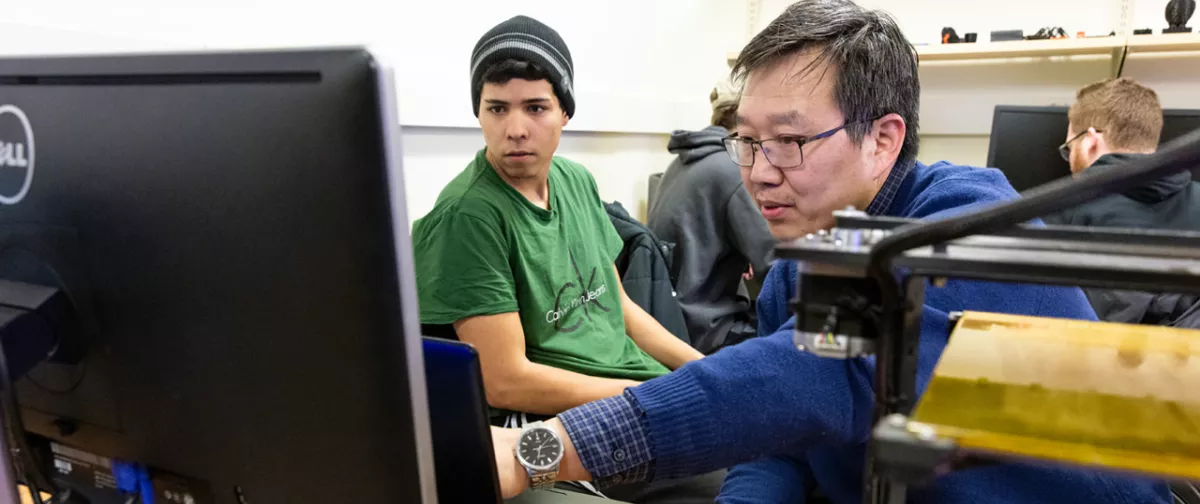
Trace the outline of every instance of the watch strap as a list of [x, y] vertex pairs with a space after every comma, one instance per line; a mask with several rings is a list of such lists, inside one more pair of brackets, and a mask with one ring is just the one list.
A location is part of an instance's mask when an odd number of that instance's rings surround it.
[[541, 490], [551, 488], [554, 486], [557, 480], [558, 469], [557, 466], [546, 470], [536, 471], [527, 468], [530, 479], [530, 488], [536, 490]]
[[[557, 481], [558, 470], [558, 463], [548, 469], [536, 470], [522, 464], [528, 473], [530, 480], [530, 488], [536, 490], [548, 489], [553, 487]], [[529, 429], [542, 426], [545, 422], [539, 421], [527, 423], [523, 429]], [[520, 462], [519, 456], [517, 461]]]

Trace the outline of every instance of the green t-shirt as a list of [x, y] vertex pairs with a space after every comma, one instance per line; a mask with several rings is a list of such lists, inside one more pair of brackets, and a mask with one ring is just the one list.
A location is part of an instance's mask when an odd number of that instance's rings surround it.
[[555, 156], [549, 172], [550, 211], [536, 206], [500, 178], [480, 150], [473, 162], [442, 191], [432, 211], [413, 225], [413, 240], [421, 322], [425, 324], [447, 324], [473, 316], [519, 312], [526, 343], [526, 356], [533, 362], [592, 376], [645, 380], [667, 373], [668, 369], [637, 347], [626, 334], [614, 261], [624, 245], [605, 212], [594, 179], [581, 165]]

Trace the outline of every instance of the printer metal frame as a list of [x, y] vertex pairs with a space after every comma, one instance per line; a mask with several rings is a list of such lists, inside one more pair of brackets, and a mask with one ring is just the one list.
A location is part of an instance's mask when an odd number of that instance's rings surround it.
[[849, 210], [836, 213], [836, 228], [777, 246], [776, 257], [800, 262], [798, 294], [792, 305], [797, 315], [795, 342], [798, 349], [831, 358], [876, 357], [876, 396], [873, 433], [864, 472], [864, 504], [902, 504], [909, 486], [927, 483], [938, 474], [992, 462], [987, 455], [959, 450], [953, 443], [930, 432], [915, 432], [908, 428], [908, 417], [916, 403], [916, 359], [925, 289], [943, 287], [947, 278], [1196, 294], [1200, 296], [1200, 233], [1145, 230], [1019, 226], [988, 234], [969, 236], [902, 252], [891, 260], [892, 271], [900, 281], [902, 294], [897, 306], [887, 307], [868, 271], [872, 247], [902, 226], [913, 224], [914, 220], [872, 216]]

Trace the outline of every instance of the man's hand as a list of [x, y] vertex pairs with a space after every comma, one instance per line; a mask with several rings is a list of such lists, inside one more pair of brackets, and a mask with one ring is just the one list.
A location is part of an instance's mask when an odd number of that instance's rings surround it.
[[[529, 478], [528, 473], [515, 458], [514, 449], [519, 441], [520, 429], [507, 429], [492, 427], [491, 432], [501, 488], [502, 498], [507, 499], [517, 496], [529, 488]], [[588, 481], [593, 478], [583, 467], [573, 443], [559, 419], [555, 418], [548, 421], [543, 425], [557, 433], [563, 444], [563, 456], [559, 466], [557, 481]]]
[[502, 495], [504, 499], [515, 497], [527, 489], [529, 484], [528, 474], [526, 470], [515, 458], [514, 449], [519, 439], [520, 429], [508, 429], [492, 427], [491, 431], [493, 442]]

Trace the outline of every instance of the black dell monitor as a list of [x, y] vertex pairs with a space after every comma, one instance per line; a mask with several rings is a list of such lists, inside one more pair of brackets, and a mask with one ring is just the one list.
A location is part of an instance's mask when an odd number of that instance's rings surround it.
[[77, 340], [63, 340], [29, 371], [14, 374], [20, 422], [34, 459], [54, 487], [75, 487], [99, 504], [115, 492], [159, 503], [200, 504], [436, 502], [425, 387], [394, 98], [389, 73], [364, 49], [17, 58], [0, 58], [0, 280], [22, 288], [0, 289], [0, 308], [10, 290], [39, 309], [53, 296], [35, 296], [39, 287], [69, 300], [78, 323]]
[[[1057, 149], [1066, 139], [1068, 123], [1067, 107], [1044, 107], [997, 105], [994, 111], [987, 164], [1004, 172], [1012, 185], [1020, 192], [1071, 174], [1068, 163], [1062, 159]], [[1167, 142], [1183, 134], [1200, 128], [1200, 110], [1182, 109], [1165, 109], [1163, 129], [1160, 142]], [[1193, 177], [1200, 177], [1200, 173], [1193, 169]]]

